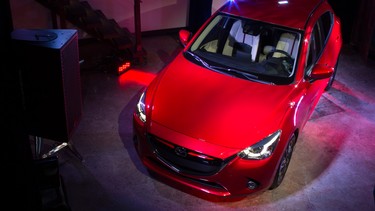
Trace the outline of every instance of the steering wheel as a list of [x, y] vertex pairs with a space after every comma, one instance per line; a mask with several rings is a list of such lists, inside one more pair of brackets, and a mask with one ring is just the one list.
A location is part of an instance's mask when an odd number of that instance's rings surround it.
[[[280, 69], [285, 72], [289, 75], [291, 73], [293, 64], [293, 59], [290, 54], [285, 51], [277, 49], [274, 49], [267, 53], [266, 57], [266, 61], [275, 64], [273, 65], [272, 65], [275, 69], [280, 70]], [[272, 57], [274, 53], [280, 53], [284, 56], [278, 57]]]

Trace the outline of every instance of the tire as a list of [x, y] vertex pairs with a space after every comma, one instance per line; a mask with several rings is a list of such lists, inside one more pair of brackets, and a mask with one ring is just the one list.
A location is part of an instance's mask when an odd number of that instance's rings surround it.
[[327, 91], [331, 89], [334, 82], [335, 81], [335, 77], [337, 72], [338, 65], [338, 61], [337, 61], [335, 66], [334, 71], [331, 77], [330, 78], [328, 83], [326, 87], [325, 86], [325, 91]]
[[288, 142], [288, 145], [284, 152], [279, 165], [273, 182], [269, 189], [271, 190], [277, 188], [282, 182], [284, 178], [288, 168], [293, 153], [294, 147], [297, 139], [294, 133], [290, 138]]

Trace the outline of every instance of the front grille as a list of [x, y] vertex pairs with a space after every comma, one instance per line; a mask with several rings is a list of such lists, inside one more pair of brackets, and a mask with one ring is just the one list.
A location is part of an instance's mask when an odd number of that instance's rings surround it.
[[190, 149], [187, 149], [152, 135], [149, 135], [148, 138], [153, 148], [154, 153], [156, 154], [159, 159], [173, 170], [177, 172], [186, 174], [195, 175], [204, 175], [206, 176], [215, 174], [227, 164], [231, 158], [226, 160], [219, 159], [211, 156], [200, 153]]
[[[186, 180], [189, 180], [190, 182], [197, 183], [201, 186], [205, 187], [206, 188], [213, 188], [218, 190], [219, 191], [226, 191], [226, 190], [223, 186], [218, 183], [194, 178], [179, 174], [176, 172], [172, 172], [174, 176], [180, 177]], [[154, 159], [149, 159], [149, 162], [153, 163], [154, 165], [158, 165], [158, 167], [159, 167], [165, 170], [169, 170], [170, 169], [166, 166], [160, 166], [158, 161]]]

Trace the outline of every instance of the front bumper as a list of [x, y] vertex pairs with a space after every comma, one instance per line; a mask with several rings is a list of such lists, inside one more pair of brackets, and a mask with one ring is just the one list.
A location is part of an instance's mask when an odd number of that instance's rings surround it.
[[[185, 191], [193, 193], [200, 192], [220, 197], [241, 196], [251, 194], [268, 189], [273, 180], [278, 162], [278, 155], [274, 154], [270, 157], [263, 160], [248, 160], [242, 159], [237, 156], [238, 149], [230, 149], [205, 142], [179, 134], [153, 122], [151, 130], [147, 131], [145, 125], [134, 115], [133, 124], [135, 145], [141, 160], [146, 167], [160, 177], [164, 178], [163, 181], [173, 186], [177, 185]], [[188, 153], [191, 152], [191, 156], [173, 155], [176, 147], [186, 149]], [[250, 188], [250, 183], [257, 186]], [[162, 149], [159, 145], [163, 145]]]

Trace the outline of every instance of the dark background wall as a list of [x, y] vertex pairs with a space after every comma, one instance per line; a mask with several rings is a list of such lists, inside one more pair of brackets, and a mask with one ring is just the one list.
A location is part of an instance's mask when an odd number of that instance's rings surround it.
[[188, 29], [194, 33], [198, 30], [201, 25], [211, 16], [212, 4], [212, 0], [190, 0], [189, 8]]
[[359, 4], [361, 2], [357, 0], [346, 0], [345, 2], [338, 0], [328, 0], [328, 1], [331, 5], [335, 11], [336, 13], [340, 18], [342, 22], [342, 28], [343, 38], [345, 43], [350, 43], [350, 40], [353, 27], [354, 19], [353, 17], [357, 16]]
[[32, 155], [26, 132], [22, 120], [22, 107], [20, 87], [17, 71], [15, 67], [15, 63], [20, 61], [15, 60], [12, 53], [11, 38], [11, 33], [13, 29], [9, 0], [2, 0], [0, 3], [0, 47], [1, 55], [0, 59], [1, 83], [1, 97], [2, 101], [1, 114], [1, 127], [2, 131], [1, 149], [2, 176], [1, 185], [3, 194], [2, 201], [2, 206], [11, 206], [15, 209], [30, 210], [40, 210], [41, 201], [33, 171]]
[[336, 0], [328, 0], [338, 16], [340, 17], [342, 24], [342, 30], [344, 43], [349, 45], [357, 49], [365, 62], [369, 59], [375, 59], [375, 0], [348, 0], [344, 1]]

